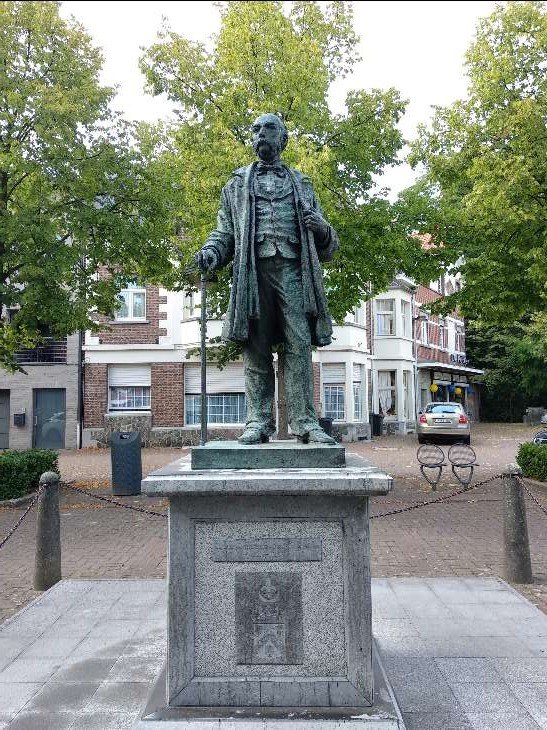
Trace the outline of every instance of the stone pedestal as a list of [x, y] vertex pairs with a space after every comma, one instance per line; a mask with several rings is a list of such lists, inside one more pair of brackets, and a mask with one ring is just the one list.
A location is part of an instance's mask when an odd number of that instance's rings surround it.
[[345, 466], [330, 468], [235, 469], [195, 470], [185, 458], [147, 477], [141, 485], [144, 493], [169, 497], [169, 585], [167, 681], [167, 709], [206, 708], [219, 708], [218, 718], [231, 709], [255, 708], [283, 714], [283, 707], [306, 711], [316, 708], [372, 708], [374, 702], [371, 619], [368, 497], [389, 492], [393, 480], [357, 457], [349, 458]]

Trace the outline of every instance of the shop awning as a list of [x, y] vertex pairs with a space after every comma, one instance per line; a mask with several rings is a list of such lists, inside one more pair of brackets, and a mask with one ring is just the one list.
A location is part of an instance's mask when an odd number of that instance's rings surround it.
[[447, 372], [456, 373], [464, 373], [472, 375], [483, 375], [484, 371], [480, 369], [472, 368], [464, 365], [448, 364], [436, 361], [417, 361], [418, 369], [430, 369]]

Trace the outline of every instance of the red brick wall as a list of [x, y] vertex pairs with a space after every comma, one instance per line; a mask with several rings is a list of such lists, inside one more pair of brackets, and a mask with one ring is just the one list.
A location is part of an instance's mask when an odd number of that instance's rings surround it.
[[152, 426], [157, 427], [182, 427], [184, 423], [184, 363], [162, 363], [151, 365], [151, 394]]
[[320, 379], [320, 363], [313, 363], [313, 396], [314, 406], [317, 414], [321, 417], [321, 402]]
[[108, 400], [108, 376], [106, 364], [84, 364], [84, 428], [98, 427], [99, 428], [104, 426], [103, 415], [107, 412]]
[[[417, 349], [417, 354], [418, 360], [426, 360], [450, 364], [450, 358], [449, 353], [440, 349], [440, 334], [439, 317], [433, 314], [428, 321], [428, 339], [429, 345], [423, 345], [418, 342]], [[427, 287], [419, 285], [416, 294], [416, 303], [421, 304], [428, 304], [437, 300], [442, 297], [438, 293]], [[421, 322], [415, 322], [415, 335], [417, 340], [420, 340], [421, 330]], [[420, 311], [417, 306], [414, 316]]]
[[99, 322], [108, 325], [109, 329], [102, 330], [95, 335], [99, 337], [99, 344], [158, 344], [160, 336], [166, 335], [166, 330], [159, 327], [159, 320], [167, 318], [165, 312], [160, 312], [160, 306], [166, 304], [166, 296], [159, 297], [159, 286], [149, 285], [146, 288], [146, 322], [117, 322], [100, 315]]

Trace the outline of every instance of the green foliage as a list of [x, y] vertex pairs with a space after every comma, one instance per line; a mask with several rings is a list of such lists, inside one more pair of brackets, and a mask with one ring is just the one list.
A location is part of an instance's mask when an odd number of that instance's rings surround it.
[[20, 497], [38, 488], [40, 476], [45, 472], [52, 471], [59, 473], [57, 461], [58, 456], [56, 451], [42, 449], [33, 449], [25, 451], [19, 451], [5, 450], [0, 455], [0, 500], [13, 499]]
[[[116, 305], [116, 295], [123, 283], [138, 274], [152, 281], [171, 274], [171, 236], [174, 218], [173, 199], [178, 188], [160, 130], [124, 122], [108, 108], [114, 91], [98, 83], [103, 59], [80, 25], [60, 18], [58, 2], [0, 2], [0, 231], [0, 311], [17, 310], [13, 317], [4, 316], [0, 323], [0, 367], [17, 368], [12, 355], [19, 349], [37, 344], [45, 323], [59, 336], [91, 327], [90, 311], [112, 313]], [[112, 277], [98, 281], [96, 274], [100, 267]]]
[[524, 443], [520, 445], [517, 457], [517, 462], [521, 468], [524, 476], [542, 481], [547, 481], [547, 445], [528, 443]]
[[474, 367], [485, 369], [484, 390], [481, 397], [481, 419], [489, 421], [520, 422], [527, 406], [541, 406], [547, 399], [547, 379], [545, 375], [547, 367], [547, 358], [539, 356], [534, 350], [535, 342], [529, 335], [529, 325], [518, 323], [502, 326], [498, 325], [490, 326], [478, 320], [471, 319], [466, 322], [466, 351]]
[[446, 304], [449, 308], [459, 303], [465, 315], [473, 315], [490, 324], [511, 322], [544, 310], [547, 297], [547, 135], [545, 125], [547, 114], [547, 15], [544, 4], [539, 2], [508, 2], [479, 23], [476, 37], [467, 54], [466, 64], [469, 80], [468, 97], [446, 108], [437, 108], [430, 128], [422, 127], [411, 156], [412, 162], [424, 164], [426, 178], [405, 194], [406, 207], [418, 230], [433, 232], [436, 241], [443, 243], [442, 257], [463, 273], [466, 287]]
[[[252, 161], [254, 157], [250, 142], [249, 126], [258, 115], [271, 110], [282, 115], [291, 136], [283, 159], [310, 176], [326, 215], [341, 237], [341, 248], [326, 271], [330, 309], [338, 321], [361, 300], [387, 288], [397, 271], [411, 269], [420, 251], [417, 242], [408, 238], [394, 222], [393, 209], [382, 191], [375, 190], [374, 179], [387, 165], [396, 164], [396, 156], [403, 143], [397, 124], [406, 106], [394, 89], [349, 92], [344, 115], [332, 114], [327, 103], [330, 83], [351, 72], [357, 60], [357, 39], [352, 28], [352, 9], [348, 3], [293, 2], [287, 6], [280, 2], [230, 2], [221, 5], [222, 22], [219, 36], [212, 39], [210, 47], [189, 40], [164, 27], [157, 42], [148, 49], [140, 63], [152, 94], [164, 93], [179, 106], [180, 124], [172, 131], [182, 190], [179, 216], [187, 244], [184, 254], [188, 263], [214, 227], [221, 189], [233, 170]], [[223, 271], [211, 295], [216, 312], [225, 310], [229, 272]]]

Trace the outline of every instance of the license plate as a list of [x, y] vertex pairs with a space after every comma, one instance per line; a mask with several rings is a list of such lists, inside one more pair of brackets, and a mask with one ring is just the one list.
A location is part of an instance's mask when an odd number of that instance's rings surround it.
[[433, 418], [434, 423], [444, 424], [448, 424], [451, 423], [450, 419], [439, 418], [435, 418], [434, 420]]

